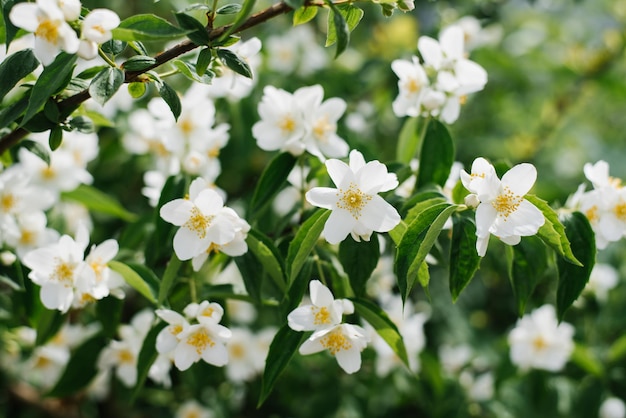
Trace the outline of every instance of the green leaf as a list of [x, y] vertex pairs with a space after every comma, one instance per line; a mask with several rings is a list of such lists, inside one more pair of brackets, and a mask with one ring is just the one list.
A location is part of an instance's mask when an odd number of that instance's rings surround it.
[[261, 288], [263, 284], [264, 274], [259, 273], [263, 271], [263, 267], [257, 257], [250, 251], [241, 256], [233, 258], [241, 275], [247, 292], [254, 301], [260, 302], [261, 298]]
[[450, 249], [449, 274], [449, 282], [450, 290], [453, 302], [456, 302], [460, 294], [469, 283], [478, 269], [480, 264], [481, 259], [478, 255], [476, 248], [476, 229], [474, 221], [471, 217], [462, 215], [453, 217], [454, 224]]
[[65, 322], [67, 318], [67, 313], [62, 313], [57, 310], [50, 310], [46, 308], [43, 308], [38, 316], [36, 324], [36, 338], [35, 345], [38, 346], [45, 344], [49, 339], [56, 335], [61, 327]]
[[[412, 159], [416, 157], [420, 138], [420, 130], [423, 124], [428, 124], [428, 119], [421, 119], [414, 117], [406, 119], [401, 129], [396, 149], [396, 159], [405, 164], [409, 164]], [[422, 124], [420, 124], [420, 119]]]
[[50, 97], [59, 92], [69, 83], [77, 56], [74, 54], [60, 53], [51, 64], [44, 68], [41, 74], [35, 83], [30, 95], [29, 103], [24, 116], [19, 126], [24, 126], [42, 107]]
[[63, 135], [63, 129], [57, 126], [53, 129], [50, 132], [48, 140], [49, 145], [51, 150], [53, 151], [57, 149], [62, 143]]
[[607, 356], [607, 360], [612, 363], [619, 361], [625, 357], [626, 357], [626, 335], [622, 335], [613, 342], [608, 351]]
[[232, 34], [236, 32], [239, 27], [245, 20], [252, 11], [256, 0], [244, 0], [242, 7], [240, 11], [237, 15], [234, 22], [232, 24], [220, 38], [219, 37], [218, 43], [219, 43], [225, 40]]
[[198, 76], [203, 76], [207, 71], [207, 69], [210, 64], [213, 57], [211, 48], [203, 48], [199, 53], [195, 66], [195, 70]]
[[112, 197], [91, 186], [84, 184], [82, 184], [72, 191], [62, 193], [62, 198], [74, 201], [82, 204], [90, 210], [112, 216], [129, 222], [134, 222], [138, 216], [128, 211], [116, 200]]
[[548, 267], [548, 256], [546, 248], [541, 239], [535, 236], [523, 237], [519, 244], [514, 246], [507, 246], [507, 266], [508, 273], [513, 289], [517, 305], [518, 316], [523, 316], [526, 304], [535, 288], [543, 277]]
[[217, 54], [218, 56], [226, 66], [235, 72], [245, 77], [253, 79], [252, 71], [247, 63], [233, 52], [227, 49], [218, 49]]
[[335, 57], [338, 57], [348, 46], [350, 37], [350, 33], [358, 24], [363, 16], [364, 11], [352, 5], [345, 4], [337, 6], [332, 1], [326, 1], [330, 8], [328, 17], [326, 47], [330, 46], [337, 43]]
[[129, 71], [142, 71], [148, 69], [156, 64], [156, 59], [152, 57], [148, 56], [140, 55], [135, 55], [126, 60], [121, 66], [124, 70]]
[[[405, 222], [410, 223], [424, 211], [430, 207], [442, 203], [447, 203], [447, 199], [438, 193], [435, 194], [430, 192], [420, 193], [415, 196], [408, 202], [406, 206], [413, 204], [411, 208], [407, 213], [404, 218]], [[424, 197], [424, 200], [418, 200], [414, 198]], [[402, 214], [403, 210], [400, 211]]]
[[25, 111], [29, 104], [29, 97], [25, 96], [19, 100], [6, 106], [3, 106], [0, 110], [0, 129], [7, 127], [10, 124], [16, 121], [23, 112]]
[[545, 244], [554, 249], [557, 253], [568, 261], [581, 267], [582, 265], [573, 254], [564, 227], [561, 223], [556, 212], [549, 206], [547, 202], [533, 195], [526, 195], [524, 198], [537, 207], [543, 214], [545, 218], [545, 222], [536, 235], [543, 240]]
[[129, 42], [134, 41], [167, 40], [176, 39], [185, 36], [189, 31], [177, 27], [162, 18], [152, 14], [139, 14], [123, 20], [118, 27], [112, 30], [113, 39]]
[[77, 130], [83, 133], [91, 133], [95, 131], [95, 126], [91, 118], [84, 116], [77, 116], [72, 118], [71, 118], [68, 124], [72, 130]]
[[575, 344], [573, 353], [570, 358], [571, 362], [577, 365], [587, 373], [594, 376], [599, 377], [603, 377], [604, 373], [604, 368], [601, 362], [596, 358], [594, 354], [589, 347], [584, 346], [580, 344]]
[[10, 20], [9, 15], [11, 8], [16, 4], [16, 0], [2, 0], [2, 8], [4, 27], [5, 31], [4, 42], [7, 49], [17, 33], [19, 28], [14, 25]]
[[417, 280], [425, 291], [428, 297], [429, 294], [428, 289], [428, 288], [430, 280], [430, 275], [428, 263], [424, 260], [420, 265], [417, 271]]
[[360, 297], [364, 296], [366, 288], [367, 281], [376, 267], [380, 256], [380, 245], [375, 236], [369, 241], [356, 242], [350, 237], [341, 242], [339, 246], [338, 258], [344, 270], [349, 278], [351, 287], [356, 295]]
[[187, 33], [187, 37], [195, 44], [199, 46], [206, 45], [210, 44], [210, 39], [206, 26], [193, 17], [187, 14], [183, 13], [176, 13], [175, 16], [178, 23], [183, 29], [189, 30], [189, 33]]
[[246, 241], [250, 250], [257, 258], [265, 270], [274, 280], [279, 289], [284, 292], [286, 289], [286, 281], [282, 258], [278, 250], [269, 238], [259, 231], [255, 229], [251, 229], [248, 233]]
[[60, 398], [70, 396], [85, 388], [96, 375], [98, 371], [97, 366], [97, 362], [100, 351], [106, 342], [102, 335], [97, 335], [84, 342], [72, 353], [71, 357], [59, 379], [54, 386], [45, 396]]
[[584, 264], [581, 266], [575, 265], [568, 261], [562, 257], [558, 257], [557, 262], [557, 266], [559, 273], [558, 285], [556, 298], [557, 304], [557, 316], [561, 322], [566, 311], [579, 296], [585, 287], [588, 281], [595, 262], [596, 253], [595, 236], [590, 224], [586, 217], [581, 212], [575, 212], [569, 215], [565, 215], [561, 220], [565, 229], [566, 235], [571, 245], [572, 252], [575, 258]]
[[402, 361], [408, 367], [409, 363], [405, 345], [397, 327], [389, 317], [384, 310], [375, 304], [367, 300], [358, 298], [349, 299], [354, 303], [355, 309], [358, 314], [369, 323]]
[[332, 211], [322, 209], [318, 209], [313, 215], [304, 222], [289, 245], [286, 263], [286, 269], [288, 273], [288, 282], [290, 286], [297, 276], [300, 270], [304, 264], [308, 256], [315, 246], [324, 227], [324, 225]]
[[140, 351], [138, 355], [137, 364], [137, 380], [134, 390], [133, 388], [132, 398], [134, 401], [141, 390], [147, 378], [151, 366], [158, 356], [158, 352], [156, 350], [156, 339], [161, 330], [168, 324], [162, 321], [151, 328], [144, 340]]
[[162, 82], [159, 91], [160, 95], [167, 104], [176, 120], [177, 120], [181, 113], [182, 107], [179, 96], [175, 90], [165, 82]]
[[18, 83], [37, 68], [39, 64], [31, 49], [25, 49], [14, 53], [5, 58], [0, 64], [0, 98], [2, 98]]
[[240, 4], [236, 3], [232, 3], [223, 6], [217, 9], [216, 13], [225, 15], [230, 14], [235, 14], [239, 12], [242, 8]]
[[126, 42], [115, 39], [110, 40], [105, 42], [101, 45], [102, 50], [107, 54], [118, 55], [122, 53], [128, 44]]
[[215, 74], [211, 71], [204, 71], [203, 75], [199, 75], [196, 71], [195, 66], [187, 62], [180, 60], [175, 60], [171, 62], [176, 68], [179, 72], [189, 79], [193, 81], [206, 84], [210, 84]]
[[295, 165], [296, 159], [292, 154], [285, 152], [278, 155], [271, 160], [262, 173], [254, 191], [249, 210], [252, 218], [256, 217], [264, 206], [269, 203], [272, 199], [284, 186], [287, 182], [287, 177]]
[[449, 176], [451, 168], [453, 164], [455, 154], [453, 141], [446, 127], [440, 122], [436, 120], [431, 120], [428, 124], [424, 137], [420, 153], [420, 162], [417, 179], [416, 190], [428, 184], [436, 184], [443, 187]]
[[129, 93], [132, 98], [136, 99], [140, 98], [145, 94], [147, 90], [146, 83], [140, 82], [132, 82], [130, 83], [129, 83], [127, 88]]
[[103, 105], [114, 95], [124, 82], [124, 72], [117, 68], [108, 67], [97, 74], [91, 82], [89, 88], [89, 93], [94, 100], [101, 105]]
[[318, 11], [318, 7], [312, 6], [303, 6], [294, 11], [293, 20], [293, 26], [301, 25], [310, 21], [317, 15]]
[[156, 305], [157, 301], [150, 286], [146, 282], [138, 273], [126, 264], [113, 260], [107, 264], [110, 268], [120, 274], [128, 284], [136, 290], [152, 303]]
[[406, 231], [408, 227], [406, 223], [405, 222], [401, 220], [399, 224], [392, 230], [388, 232], [389, 235], [396, 246], [397, 247], [401, 241], [402, 237]]
[[50, 155], [47, 149], [40, 143], [35, 141], [29, 140], [22, 140], [18, 145], [19, 148], [24, 148], [26, 149], [44, 161], [48, 165], [50, 165]]
[[280, 375], [287, 366], [298, 348], [305, 338], [306, 333], [297, 332], [284, 325], [279, 329], [270, 346], [262, 379], [261, 390], [257, 407], [260, 407], [268, 397]]
[[178, 272], [182, 263], [174, 253], [172, 255], [168, 263], [161, 282], [158, 295], [158, 305], [162, 305], [167, 298], [172, 287], [175, 281], [178, 276]]
[[286, 318], [288, 314], [300, 304], [308, 288], [311, 277], [316, 261], [309, 257], [305, 262], [297, 276], [290, 284], [289, 288], [284, 297], [280, 305], [281, 307], [281, 317]]
[[421, 266], [440, 233], [445, 223], [452, 213], [457, 210], [457, 206], [446, 203], [441, 203], [428, 208], [423, 212], [412, 222], [408, 226], [397, 249], [396, 257], [395, 270], [398, 280], [398, 284], [402, 298], [406, 300], [418, 276]]

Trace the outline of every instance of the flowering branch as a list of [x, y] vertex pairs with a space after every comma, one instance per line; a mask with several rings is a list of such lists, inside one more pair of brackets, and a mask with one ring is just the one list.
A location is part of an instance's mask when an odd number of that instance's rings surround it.
[[[155, 56], [155, 63], [151, 66], [139, 71], [130, 71], [126, 72], [124, 82], [129, 83], [135, 81], [143, 74], [170, 61], [179, 56], [193, 50], [199, 46], [188, 39], [163, 52]], [[238, 27], [234, 30], [237, 33], [247, 30], [275, 17], [289, 12], [292, 8], [282, 1], [273, 5], [251, 16]], [[20, 127], [0, 138], [0, 154], [2, 154], [28, 135], [29, 131], [22, 127]], [[88, 88], [76, 94], [59, 102], [58, 105], [61, 112], [76, 108], [91, 97]], [[221, 37], [230, 29], [232, 25], [226, 25], [209, 31], [209, 40], [213, 41]]]

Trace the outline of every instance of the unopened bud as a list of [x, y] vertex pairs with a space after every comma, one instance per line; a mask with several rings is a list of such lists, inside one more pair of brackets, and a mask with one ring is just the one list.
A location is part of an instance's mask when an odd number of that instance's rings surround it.
[[464, 201], [465, 205], [469, 207], [470, 208], [475, 208], [480, 204], [480, 200], [476, 194], [469, 194], [465, 197]]
[[0, 253], [0, 262], [5, 266], [9, 266], [13, 264], [16, 260], [17, 259], [16, 255], [12, 252], [8, 251], [4, 251]]

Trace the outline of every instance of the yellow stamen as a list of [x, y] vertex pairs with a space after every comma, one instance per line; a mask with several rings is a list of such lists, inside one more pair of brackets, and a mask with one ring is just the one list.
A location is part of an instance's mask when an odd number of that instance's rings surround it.
[[353, 183], [350, 183], [349, 189], [344, 192], [341, 188], [338, 192], [339, 199], [337, 203], [337, 207], [349, 211], [354, 218], [358, 220], [361, 215], [361, 211], [369, 202], [373, 197], [364, 193]]
[[51, 276], [51, 279], [56, 280], [61, 283], [63, 283], [67, 287], [73, 286], [73, 281], [74, 267], [69, 263], [58, 260], [59, 261], [56, 266]]
[[56, 21], [48, 20], [42, 20], [39, 24], [35, 32], [35, 36], [45, 39], [48, 43], [56, 44], [59, 37], [58, 29], [60, 22]]
[[596, 223], [599, 219], [598, 211], [598, 207], [594, 204], [592, 207], [588, 209], [585, 213], [585, 215], [591, 223]]
[[313, 321], [315, 325], [319, 325], [330, 324], [331, 322], [331, 318], [330, 313], [326, 307], [317, 308], [317, 307], [312, 306], [311, 309], [313, 312], [314, 321]]
[[323, 118], [318, 119], [313, 129], [313, 133], [316, 138], [321, 141], [326, 142], [328, 138], [327, 137], [328, 132], [335, 130], [335, 124], [329, 123], [328, 119], [325, 115]]
[[202, 328], [201, 329], [188, 337], [186, 343], [196, 348], [196, 351], [200, 356], [204, 350], [208, 347], [214, 347], [215, 343], [208, 334], [206, 329]]
[[405, 85], [406, 90], [410, 93], [414, 94], [420, 91], [422, 87], [422, 83], [420, 83], [417, 79], [413, 78], [409, 78], [411, 79], [408, 79]]
[[332, 355], [336, 355], [339, 351], [351, 349], [352, 345], [350, 342], [339, 328], [332, 331], [321, 339], [320, 342], [322, 346], [329, 350]]
[[504, 192], [497, 197], [492, 203], [492, 205], [496, 210], [499, 216], [503, 217], [506, 222], [508, 216], [516, 211], [523, 200], [523, 196], [515, 195], [508, 187], [504, 187]]
[[287, 115], [278, 125], [281, 130], [285, 133], [292, 133], [295, 129], [296, 127], [296, 123], [294, 119], [289, 115]]
[[619, 202], [621, 203], [616, 204], [613, 209], [613, 211], [616, 217], [621, 221], [626, 221], [626, 202], [622, 201]]
[[128, 363], [133, 363], [135, 357], [132, 352], [131, 353], [128, 349], [124, 349], [118, 352], [118, 359], [121, 364]]
[[236, 344], [231, 344], [228, 346], [229, 350], [230, 357], [233, 359], [244, 359], [246, 350], [242, 344], [238, 344], [234, 343]]
[[13, 209], [16, 203], [16, 201], [15, 197], [11, 194], [7, 194], [2, 196], [0, 200], [0, 206], [2, 207], [2, 211], [4, 212], [8, 212], [12, 209]]
[[536, 351], [541, 351], [547, 348], [548, 344], [542, 336], [537, 336], [533, 341], [532, 343], [533, 347]]
[[206, 229], [210, 226], [213, 216], [206, 216], [202, 214], [198, 208], [194, 206], [191, 211], [191, 216], [183, 226], [197, 233], [198, 238], [203, 239], [206, 237]]

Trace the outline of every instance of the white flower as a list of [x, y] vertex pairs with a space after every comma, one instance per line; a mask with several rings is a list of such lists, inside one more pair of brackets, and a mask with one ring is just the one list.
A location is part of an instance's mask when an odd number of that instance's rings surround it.
[[157, 352], [162, 353], [168, 353], [174, 350], [178, 344], [179, 340], [179, 336], [182, 331], [189, 326], [188, 321], [181, 315], [174, 311], [167, 309], [157, 309], [155, 312], [158, 317], [168, 323], [168, 326], [162, 329], [157, 336], [156, 345]]
[[183, 311], [187, 318], [193, 318], [199, 322], [211, 321], [215, 323], [219, 323], [223, 317], [224, 311], [221, 305], [217, 303], [205, 300], [200, 303], [191, 303], [186, 306]]
[[609, 397], [603, 401], [600, 407], [599, 412], [599, 418], [626, 418], [626, 406], [623, 400], [616, 397]]
[[179, 406], [175, 414], [175, 418], [213, 418], [214, 414], [208, 409], [194, 400], [188, 400]]
[[218, 367], [223, 366], [228, 363], [228, 352], [225, 346], [225, 342], [231, 338], [232, 334], [229, 329], [213, 321], [204, 321], [198, 324], [191, 325], [180, 333], [179, 338], [179, 342], [174, 351], [174, 363], [177, 368], [182, 371], [186, 370], [194, 363], [201, 359], [208, 363]]
[[264, 334], [255, 335], [248, 328], [232, 328], [232, 337], [226, 346], [229, 354], [229, 361], [226, 367], [226, 375], [232, 382], [242, 382], [250, 380], [263, 370], [264, 365], [269, 346], [260, 341], [266, 339]]
[[572, 353], [574, 348], [573, 338], [574, 330], [573, 326], [564, 322], [558, 323], [553, 305], [544, 305], [518, 320], [516, 326], [508, 335], [508, 341], [511, 348], [510, 355], [512, 363], [524, 370], [531, 368], [553, 371], [558, 371], [562, 369]]
[[65, 20], [64, 12], [60, 9], [56, 0], [37, 0], [37, 3], [21, 3], [14, 5], [9, 14], [9, 18], [14, 25], [35, 34], [35, 47], [34, 52], [36, 57], [43, 65], [47, 65], [51, 64], [56, 56], [61, 50], [71, 54], [76, 53], [79, 46], [79, 41], [75, 32]]
[[419, 63], [417, 57], [413, 57], [412, 61], [399, 59], [392, 62], [391, 67], [393, 71], [399, 79], [398, 84], [399, 94], [392, 104], [395, 115], [399, 117], [406, 116], [416, 117], [422, 113], [422, 102], [425, 93], [430, 84], [424, 68]]
[[260, 58], [259, 54], [262, 45], [259, 38], [254, 37], [244, 42], [241, 42], [226, 48], [234, 53], [242, 60], [247, 63], [252, 73], [252, 77], [249, 78], [235, 72], [226, 66], [222, 66], [220, 76], [213, 79], [208, 92], [209, 96], [215, 98], [225, 97], [231, 100], [239, 100], [250, 95], [251, 92], [256, 83], [256, 69], [260, 63]]
[[0, 221], [5, 222], [7, 218], [12, 218], [17, 215], [21, 214], [44, 211], [50, 208], [54, 202], [54, 195], [45, 189], [32, 183], [28, 172], [18, 165], [15, 165], [10, 168], [0, 173]]
[[306, 150], [313, 155], [324, 161], [326, 157], [335, 158], [345, 157], [349, 151], [349, 147], [347, 143], [336, 134], [337, 122], [345, 112], [347, 106], [344, 100], [336, 97], [328, 99], [322, 103], [324, 92], [322, 86], [318, 85], [308, 87], [300, 88], [294, 94], [299, 104], [304, 110], [304, 115], [308, 128], [303, 140]]
[[180, 227], [175, 234], [173, 245], [177, 257], [182, 260], [188, 260], [206, 251], [212, 244], [221, 245], [228, 243], [235, 238], [236, 232], [228, 218], [222, 214], [223, 200], [216, 191], [209, 189], [204, 189], [194, 196], [190, 194], [189, 199], [176, 199], [167, 203], [160, 208], [160, 216], [166, 221]]
[[97, 54], [98, 45], [108, 41], [112, 38], [112, 30], [120, 24], [120, 19], [116, 13], [107, 9], [95, 9], [88, 13], [84, 20], [82, 21], [80, 46], [78, 52], [81, 57], [85, 59], [93, 59]]
[[359, 370], [361, 366], [361, 352], [367, 345], [368, 340], [365, 330], [360, 326], [349, 324], [339, 324], [329, 328], [325, 328], [315, 332], [303, 343], [299, 349], [299, 354], [306, 355], [316, 353], [327, 349], [336, 359], [339, 365], [346, 373], [351, 374]]
[[351, 301], [344, 299], [339, 299], [335, 300], [329, 288], [325, 286], [318, 280], [312, 280], [309, 285], [311, 300], [312, 304], [301, 306], [292, 311], [287, 317], [289, 327], [296, 331], [311, 331], [329, 328], [340, 323], [344, 313], [349, 314], [353, 313], [354, 307]]
[[505, 173], [500, 181], [495, 174], [495, 170], [484, 165], [485, 161], [480, 159], [472, 165], [472, 174], [462, 173], [461, 177], [464, 185], [469, 190], [475, 192], [480, 202], [476, 210], [476, 230], [477, 240], [476, 246], [479, 257], [485, 255], [490, 234], [494, 235], [507, 244], [512, 245], [518, 244], [523, 236], [535, 235], [546, 220], [541, 211], [528, 201], [524, 197], [533, 186], [537, 175], [535, 167], [529, 163], [518, 164]]
[[267, 151], [280, 150], [287, 151], [294, 155], [299, 155], [303, 153], [305, 148], [304, 144], [301, 140], [306, 131], [305, 119], [295, 97], [287, 91], [270, 86], [266, 86], [263, 91], [263, 96], [258, 106], [258, 110], [261, 120], [255, 123], [252, 128], [252, 134], [257, 141], [257, 145], [262, 149]]
[[469, 398], [475, 401], [480, 402], [487, 401], [493, 398], [494, 394], [494, 376], [492, 372], [488, 372], [476, 375], [468, 370], [464, 370], [459, 377], [459, 381], [466, 391]]
[[25, 212], [15, 217], [15, 222], [7, 222], [3, 228], [4, 236], [7, 244], [15, 249], [20, 259], [23, 259], [28, 252], [37, 248], [43, 247], [59, 240], [59, 234], [56, 230], [46, 227], [47, 223], [47, 219], [45, 213], [40, 211], [35, 212]]
[[57, 4], [63, 13], [64, 17], [67, 22], [71, 22], [79, 19], [81, 11], [81, 4], [80, 0], [57, 0]]
[[25, 255], [23, 261], [26, 266], [30, 268], [29, 278], [36, 284], [41, 286], [40, 298], [46, 308], [67, 312], [72, 305], [77, 281], [80, 278], [90, 282], [95, 281], [95, 273], [84, 261], [84, 252], [88, 243], [88, 232], [84, 228], [77, 236], [76, 240], [67, 235], [63, 235], [58, 242], [51, 245], [33, 250]]
[[387, 232], [394, 228], [401, 220], [397, 210], [377, 194], [394, 189], [398, 184], [396, 174], [388, 173], [385, 165], [376, 160], [365, 163], [363, 155], [354, 149], [350, 154], [350, 160], [349, 165], [335, 159], [328, 159], [325, 164], [329, 175], [337, 188], [316, 187], [306, 192], [306, 199], [311, 205], [333, 210], [324, 227], [323, 233], [327, 241], [332, 244], [337, 244], [346, 238], [349, 233], [358, 242], [361, 238], [368, 241], [373, 231]]

